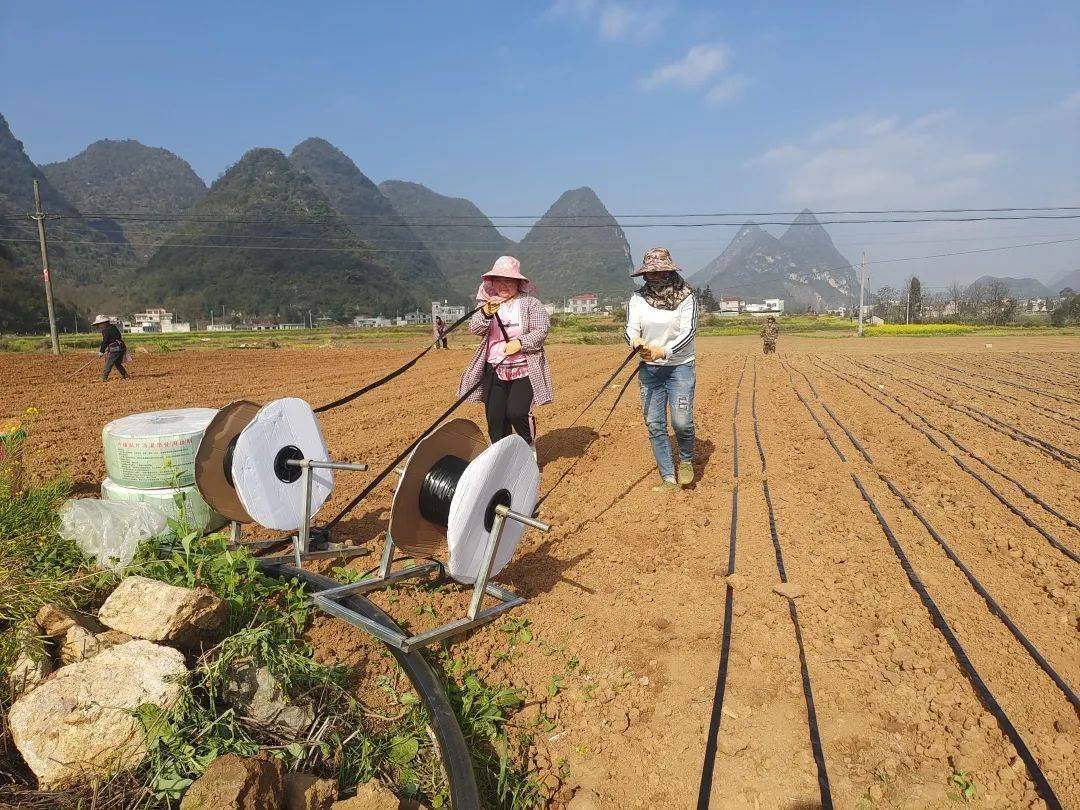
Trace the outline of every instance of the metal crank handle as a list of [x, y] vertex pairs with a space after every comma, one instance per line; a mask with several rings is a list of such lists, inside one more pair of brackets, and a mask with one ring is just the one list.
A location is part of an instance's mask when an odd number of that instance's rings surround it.
[[500, 505], [495, 507], [495, 512], [506, 518], [512, 519], [520, 523], [537, 529], [543, 532], [549, 532], [551, 528], [550, 524], [514, 511], [503, 505]]

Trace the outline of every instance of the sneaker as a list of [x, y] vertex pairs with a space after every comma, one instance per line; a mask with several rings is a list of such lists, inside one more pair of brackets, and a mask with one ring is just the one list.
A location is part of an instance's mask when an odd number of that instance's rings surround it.
[[693, 467], [691, 462], [684, 461], [680, 463], [678, 474], [678, 484], [684, 486], [691, 484], [694, 480], [695, 477]]
[[661, 483], [653, 487], [651, 491], [659, 493], [673, 492], [679, 489], [675, 479], [665, 478]]

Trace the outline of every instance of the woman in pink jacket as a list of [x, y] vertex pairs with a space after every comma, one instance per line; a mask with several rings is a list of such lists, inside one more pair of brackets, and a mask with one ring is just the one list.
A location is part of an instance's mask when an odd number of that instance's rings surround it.
[[503, 256], [496, 261], [490, 271], [485, 273], [476, 300], [483, 305], [470, 321], [470, 332], [484, 338], [462, 376], [459, 388], [459, 397], [482, 381], [467, 401], [484, 402], [490, 439], [495, 442], [514, 432], [531, 444], [535, 441], [534, 406], [551, 402], [553, 397], [550, 373], [544, 350], [544, 344], [550, 325], [548, 313], [535, 295], [535, 287], [522, 273], [517, 258]]

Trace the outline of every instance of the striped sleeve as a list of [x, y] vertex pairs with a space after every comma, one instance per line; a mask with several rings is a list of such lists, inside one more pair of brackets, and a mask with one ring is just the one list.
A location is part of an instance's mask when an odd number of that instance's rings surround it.
[[691, 293], [680, 305], [678, 311], [679, 324], [678, 331], [674, 338], [664, 347], [669, 357], [686, 347], [694, 338], [696, 334], [698, 315], [698, 308], [696, 296]]

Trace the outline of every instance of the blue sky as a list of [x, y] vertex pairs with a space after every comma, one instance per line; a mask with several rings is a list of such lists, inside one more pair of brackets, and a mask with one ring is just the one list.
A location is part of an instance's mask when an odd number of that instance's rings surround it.
[[[614, 214], [811, 209], [1080, 205], [1080, 5], [1073, 3], [639, 3], [632, 0], [556, 0], [544, 3], [188, 3], [4, 3], [0, 9], [0, 109], [37, 163], [66, 159], [99, 138], [132, 138], [177, 152], [210, 182], [252, 146], [288, 149], [307, 136], [323, 136], [344, 150], [373, 180], [406, 179], [476, 202], [488, 215], [541, 214], [565, 189], [590, 184]], [[874, 261], [1080, 236], [1080, 219], [1051, 222], [829, 226], [838, 246], [853, 261], [864, 248]], [[1036, 248], [871, 267], [876, 279], [894, 282], [916, 271], [932, 284], [994, 272], [1048, 279], [1080, 266], [1080, 241]], [[695, 270], [724, 249], [734, 228], [627, 230], [635, 257], [654, 244], [667, 244], [687, 270]]]

